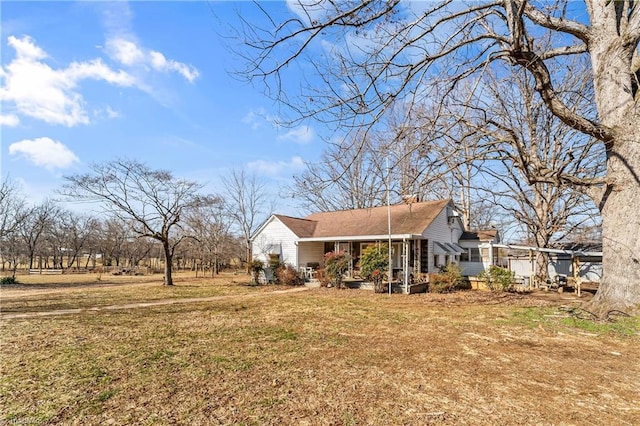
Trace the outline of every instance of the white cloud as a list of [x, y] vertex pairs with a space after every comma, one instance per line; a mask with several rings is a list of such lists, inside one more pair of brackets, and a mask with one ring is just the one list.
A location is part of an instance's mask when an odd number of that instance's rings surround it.
[[154, 70], [161, 72], [177, 72], [190, 82], [193, 82], [199, 75], [199, 71], [193, 66], [167, 58], [160, 52], [152, 50], [147, 50], [140, 47], [136, 44], [134, 35], [125, 36], [117, 36], [110, 38], [106, 41], [106, 51], [109, 56], [123, 65], [131, 67], [149, 67]]
[[315, 137], [315, 133], [311, 127], [303, 125], [296, 128], [292, 129], [286, 133], [277, 137], [278, 140], [285, 141], [289, 141], [300, 144], [306, 144], [312, 141]]
[[249, 125], [250, 126], [252, 130], [254, 130], [258, 129], [261, 125], [263, 121], [259, 118], [261, 117], [253, 111], [250, 111], [246, 116], [242, 118], [242, 122]]
[[250, 125], [252, 130], [256, 130], [261, 127], [265, 123], [267, 123], [275, 128], [279, 128], [279, 120], [277, 116], [268, 114], [264, 108], [262, 106], [256, 110], [251, 110], [248, 114], [243, 117], [241, 121], [246, 124]]
[[113, 85], [127, 87], [136, 85], [134, 77], [122, 70], [114, 71], [98, 59], [85, 62], [73, 62], [66, 68], [54, 69], [42, 60], [48, 57], [29, 35], [19, 38], [10, 35], [7, 43], [15, 49], [16, 56], [3, 71], [3, 84], [0, 88], [0, 100], [13, 103], [18, 114], [35, 118], [51, 124], [60, 124], [70, 127], [80, 124], [89, 124], [89, 118], [84, 106], [84, 99], [77, 89], [79, 82], [87, 79], [103, 81]]
[[17, 116], [13, 114], [0, 114], [0, 126], [13, 127], [17, 126], [20, 122], [18, 116]]
[[112, 119], [121, 117], [123, 115], [118, 111], [114, 110], [109, 106], [108, 105], [105, 111], [107, 115], [107, 117]]
[[319, 20], [326, 16], [328, 9], [334, 7], [331, 1], [327, 0], [286, 0], [286, 4], [289, 10], [294, 13], [308, 25], [311, 21]]
[[290, 161], [271, 161], [259, 160], [246, 164], [249, 169], [262, 174], [273, 176], [284, 174], [285, 172], [289, 172], [289, 173], [303, 169], [305, 165], [303, 159], [298, 156], [293, 156]]
[[47, 137], [44, 137], [31, 140], [24, 140], [14, 143], [9, 146], [9, 151], [10, 155], [21, 155], [29, 161], [38, 166], [44, 167], [50, 170], [66, 168], [79, 161], [78, 157], [68, 148], [60, 142], [55, 141]]
[[159, 71], [173, 71], [177, 72], [190, 82], [193, 82], [199, 75], [199, 71], [193, 66], [172, 60], [167, 60], [163, 54], [152, 50], [149, 54], [151, 60], [151, 64], [153, 68]]
[[[137, 88], [153, 94], [154, 90], [148, 87], [143, 73], [152, 70], [163, 72], [176, 72], [192, 83], [199, 75], [198, 70], [192, 66], [166, 58], [162, 53], [143, 49], [137, 46], [132, 36], [111, 38], [107, 41], [106, 52], [115, 60], [122, 64], [127, 70], [114, 70], [99, 58], [81, 62], [75, 61], [64, 67], [54, 69], [46, 62], [50, 56], [29, 36], [18, 37], [8, 36], [8, 43], [15, 51], [15, 57], [6, 67], [0, 67], [0, 101], [13, 104], [13, 118], [3, 118], [3, 125], [11, 125], [18, 120], [20, 115], [34, 118], [50, 124], [72, 127], [81, 124], [89, 124], [90, 120], [83, 97], [78, 86], [84, 80], [102, 81], [115, 86]], [[136, 78], [128, 70], [144, 72], [136, 74]], [[107, 117], [113, 117], [111, 113], [107, 112]]]
[[133, 42], [120, 38], [113, 38], [106, 41], [106, 48], [107, 52], [112, 58], [125, 65], [131, 66], [142, 63], [144, 60], [144, 53]]
[[30, 60], [37, 60], [44, 59], [48, 56], [40, 47], [36, 46], [31, 37], [26, 36], [20, 39], [9, 35], [8, 40], [8, 44], [13, 47], [16, 52], [17, 59]]
[[123, 116], [121, 112], [112, 108], [112, 107], [107, 105], [106, 107], [102, 108], [98, 108], [93, 111], [93, 116], [97, 119], [113, 119], [120, 118]]

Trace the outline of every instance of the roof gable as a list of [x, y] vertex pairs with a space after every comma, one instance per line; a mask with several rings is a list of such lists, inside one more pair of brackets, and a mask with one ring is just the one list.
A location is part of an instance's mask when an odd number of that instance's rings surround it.
[[272, 215], [279, 220], [293, 232], [297, 237], [301, 238], [305, 238], [312, 237], [317, 224], [317, 222], [311, 220], [291, 217], [282, 215]]

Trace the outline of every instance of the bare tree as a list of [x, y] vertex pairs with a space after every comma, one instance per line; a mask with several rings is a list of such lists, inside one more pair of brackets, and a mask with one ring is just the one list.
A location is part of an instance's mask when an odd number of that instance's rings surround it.
[[[440, 99], [455, 90], [459, 82], [476, 77], [489, 68], [504, 69], [515, 65], [533, 76], [535, 89], [549, 110], [568, 126], [598, 140], [606, 151], [606, 178], [561, 177], [586, 188], [602, 213], [603, 245], [603, 279], [593, 306], [603, 311], [613, 308], [634, 310], [640, 303], [640, 261], [639, 216], [634, 212], [640, 202], [640, 89], [640, 9], [634, 1], [585, 0], [583, 7], [588, 19], [576, 20], [567, 0], [539, 4], [523, 0], [502, 0], [465, 3], [450, 1], [434, 2], [369, 1], [298, 2], [297, 16], [266, 28], [254, 28], [243, 33], [251, 61], [246, 76], [265, 81], [273, 96], [291, 106], [297, 118], [314, 117], [322, 121], [349, 126], [373, 124], [396, 103], [402, 102], [409, 106], [434, 94], [433, 87], [441, 83]], [[556, 87], [569, 74], [566, 68], [551, 65], [565, 63], [570, 56], [584, 56], [592, 77], [597, 116], [590, 111], [575, 110], [567, 106]], [[298, 96], [285, 91], [292, 62], [304, 56], [322, 84], [308, 84]], [[536, 180], [555, 184], [560, 175], [541, 170]], [[554, 36], [555, 44], [541, 43], [550, 35]]]
[[251, 260], [251, 245], [250, 240], [253, 233], [257, 228], [272, 212], [274, 204], [266, 191], [266, 184], [253, 174], [247, 174], [243, 169], [236, 169], [231, 171], [230, 176], [221, 178], [225, 189], [226, 206], [228, 215], [232, 218], [241, 233], [245, 250], [245, 257], [244, 261], [247, 262]]
[[17, 230], [21, 223], [27, 217], [28, 210], [24, 199], [17, 184], [8, 178], [0, 181], [0, 241]]
[[[27, 255], [29, 263], [29, 269], [34, 268], [34, 259], [41, 247], [42, 243], [42, 237], [47, 234], [54, 222], [56, 217], [60, 214], [60, 207], [50, 200], [46, 200], [35, 206], [30, 212], [24, 221], [20, 224], [19, 232], [27, 250]], [[42, 266], [40, 258], [38, 267]]]
[[134, 160], [120, 159], [101, 164], [92, 164], [90, 173], [65, 176], [66, 183], [61, 192], [68, 197], [100, 203], [107, 213], [132, 224], [132, 229], [138, 237], [154, 239], [162, 245], [164, 262], [164, 285], [173, 285], [172, 274], [172, 264], [175, 248], [187, 236], [176, 232], [181, 226], [181, 221], [186, 211], [193, 207], [198, 197], [197, 193], [203, 186], [195, 182], [176, 178], [168, 171], [150, 169], [147, 165]]
[[83, 254], [83, 250], [87, 248], [90, 237], [94, 234], [97, 220], [91, 216], [86, 214], [79, 214], [68, 211], [62, 217], [63, 229], [66, 235], [66, 250], [67, 258], [66, 262], [67, 268], [72, 268], [75, 263], [77, 268], [81, 267], [80, 262], [80, 256]]
[[100, 236], [99, 240], [100, 250], [103, 254], [103, 266], [114, 266], [119, 267], [124, 256], [126, 243], [128, 239], [132, 234], [129, 223], [116, 217], [108, 217], [101, 223]]
[[202, 197], [198, 206], [191, 213], [188, 218], [188, 222], [197, 238], [197, 244], [195, 244], [200, 253], [202, 261], [203, 272], [204, 274], [204, 264], [208, 262], [212, 267], [212, 275], [219, 275], [219, 269], [220, 261], [225, 251], [225, 244], [229, 242], [230, 238], [231, 217], [228, 214], [228, 208], [226, 207], [222, 198], [213, 196], [208, 197]]
[[471, 170], [474, 164], [462, 162], [455, 150], [450, 147], [452, 137], [442, 130], [439, 116], [433, 117], [427, 108], [416, 108], [416, 112], [396, 111], [388, 117], [385, 129], [354, 132], [339, 142], [330, 144], [318, 162], [306, 162], [307, 168], [303, 173], [294, 177], [294, 185], [290, 189], [292, 197], [300, 199], [307, 210], [318, 211], [365, 208], [387, 204], [387, 189], [391, 203], [405, 202], [438, 198], [454, 197], [454, 192], [451, 188], [451, 181], [455, 180], [457, 190], [462, 183], [460, 175], [465, 170]]
[[[0, 181], [0, 257], [3, 261], [3, 271], [5, 256], [9, 256], [15, 260], [15, 255], [14, 250], [6, 250], [11, 247], [15, 247], [15, 238], [10, 244], [9, 240], [16, 231], [20, 229], [21, 224], [26, 220], [29, 210], [17, 184], [8, 178]], [[15, 277], [16, 265], [14, 261], [13, 276]]]
[[[497, 83], [498, 78], [490, 72], [485, 73], [482, 83], [481, 95], [474, 98], [468, 107], [473, 113], [461, 118], [470, 130], [480, 138], [476, 145], [485, 160], [482, 172], [488, 184], [482, 191], [487, 197], [500, 206], [524, 228], [526, 239], [538, 248], [551, 247], [551, 243], [565, 238], [582, 226], [598, 223], [599, 215], [595, 205], [583, 191], [584, 186], [571, 183], [576, 179], [584, 180], [597, 179], [604, 175], [603, 161], [604, 151], [597, 141], [565, 125], [545, 107], [543, 100], [535, 92], [530, 76], [514, 71], [500, 74], [501, 85]], [[575, 73], [564, 82], [568, 87], [562, 91], [565, 104], [570, 108], [586, 110], [589, 106], [584, 104], [590, 91], [589, 83], [581, 73]], [[537, 282], [545, 282], [548, 278], [548, 253], [537, 252]], [[540, 175], [546, 175], [548, 179], [538, 180]]]
[[295, 176], [293, 185], [288, 189], [291, 194], [306, 210], [311, 212], [374, 207], [386, 203], [385, 184], [385, 172], [381, 163], [384, 159], [377, 145], [372, 139], [372, 135], [367, 135], [363, 133], [328, 145], [319, 160], [306, 162], [306, 170]]

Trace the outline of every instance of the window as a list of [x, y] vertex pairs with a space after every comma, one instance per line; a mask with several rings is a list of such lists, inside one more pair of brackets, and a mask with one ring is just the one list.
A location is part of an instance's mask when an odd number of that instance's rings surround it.
[[469, 249], [466, 249], [466, 251], [462, 253], [461, 252], [460, 258], [460, 262], [466, 262], [470, 261]]
[[469, 248], [470, 254], [470, 261], [473, 262], [481, 262], [480, 252], [479, 248], [471, 248], [470, 250]]

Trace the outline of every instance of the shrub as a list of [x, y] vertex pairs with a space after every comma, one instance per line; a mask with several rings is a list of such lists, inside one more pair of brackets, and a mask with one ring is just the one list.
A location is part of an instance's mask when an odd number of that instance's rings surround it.
[[452, 263], [443, 267], [442, 266], [440, 273], [430, 274], [429, 287], [429, 291], [433, 293], [447, 293], [464, 288], [460, 267], [457, 265]]
[[349, 268], [351, 256], [342, 250], [337, 252], [329, 252], [324, 255], [325, 271], [326, 276], [335, 284], [337, 288], [342, 288], [342, 283], [343, 275]]
[[0, 280], [0, 285], [5, 285], [18, 284], [18, 283], [17, 279], [13, 276], [7, 276], [5, 277], [1, 277]]
[[252, 274], [252, 280], [254, 284], [258, 284], [259, 282], [259, 275], [264, 269], [264, 263], [260, 260], [256, 259], [251, 262], [250, 267]]
[[513, 282], [514, 276], [514, 272], [508, 270], [497, 266], [491, 265], [489, 270], [485, 270], [478, 275], [478, 279], [484, 282], [488, 289], [492, 291], [505, 291], [509, 289]]
[[279, 284], [288, 285], [302, 285], [303, 281], [300, 277], [298, 273], [292, 265], [281, 265], [276, 271], [277, 280]]
[[381, 245], [372, 245], [365, 248], [362, 253], [360, 259], [360, 271], [363, 277], [374, 282], [374, 290], [378, 293], [382, 293], [386, 290], [383, 284], [384, 274], [388, 269], [389, 261], [389, 252], [387, 244]]
[[269, 264], [268, 268], [272, 273], [269, 282], [273, 284], [279, 284], [279, 278], [278, 271], [286, 266], [285, 265], [279, 258], [280, 257], [271, 257], [268, 262]]
[[320, 286], [323, 287], [330, 287], [331, 285], [331, 281], [330, 279], [325, 272], [324, 268], [321, 268], [316, 271], [316, 279], [320, 282]]

